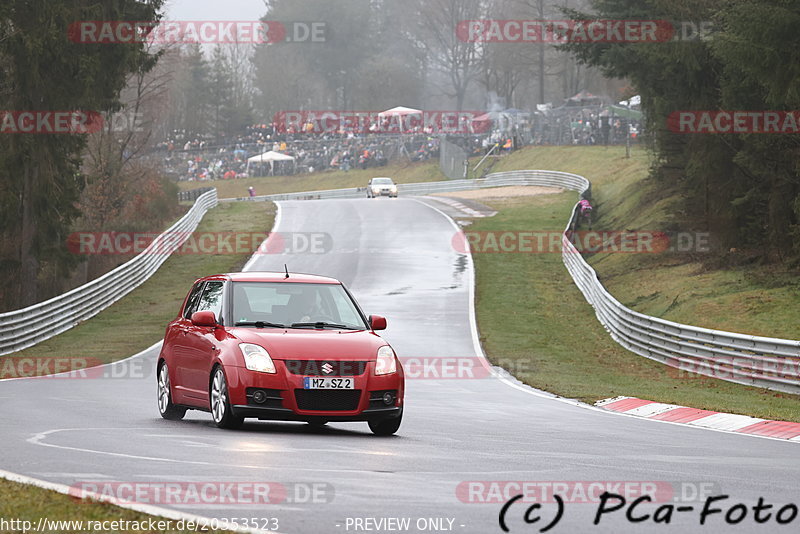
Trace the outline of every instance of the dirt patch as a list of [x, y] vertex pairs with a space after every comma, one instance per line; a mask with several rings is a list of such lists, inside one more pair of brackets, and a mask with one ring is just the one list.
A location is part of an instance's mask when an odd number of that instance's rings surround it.
[[484, 200], [496, 200], [520, 197], [546, 195], [562, 193], [564, 189], [538, 186], [506, 186], [504, 187], [499, 187], [432, 194], [432, 196], [444, 196], [467, 199]]

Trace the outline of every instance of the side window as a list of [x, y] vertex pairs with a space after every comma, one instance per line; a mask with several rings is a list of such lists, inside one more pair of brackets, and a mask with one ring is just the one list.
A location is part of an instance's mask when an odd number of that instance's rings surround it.
[[211, 281], [206, 283], [205, 287], [199, 300], [196, 311], [213, 311], [219, 321], [222, 308], [222, 300], [224, 283], [220, 281]]
[[198, 282], [193, 288], [187, 300], [183, 315], [184, 318], [189, 319], [194, 312], [202, 290], [204, 282]]

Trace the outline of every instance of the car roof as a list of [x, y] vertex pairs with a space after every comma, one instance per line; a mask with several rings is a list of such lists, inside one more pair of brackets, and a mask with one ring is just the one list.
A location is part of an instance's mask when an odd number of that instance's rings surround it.
[[372, 180], [381, 179], [387, 179], [391, 181], [392, 179], [389, 177], [373, 177]]
[[341, 284], [338, 280], [328, 277], [306, 274], [294, 273], [290, 272], [287, 279], [285, 272], [264, 272], [254, 271], [252, 272], [242, 272], [222, 274], [204, 277], [200, 280], [229, 280], [235, 282], [274, 282], [297, 283], [332, 284]]

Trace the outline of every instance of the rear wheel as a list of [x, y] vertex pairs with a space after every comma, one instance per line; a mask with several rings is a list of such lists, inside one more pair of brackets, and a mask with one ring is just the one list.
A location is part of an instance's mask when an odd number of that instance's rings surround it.
[[163, 362], [158, 373], [158, 388], [157, 392], [158, 398], [158, 405], [160, 414], [164, 419], [171, 420], [181, 420], [185, 415], [186, 409], [173, 404], [171, 397], [171, 390], [168, 367], [165, 361]]
[[377, 421], [370, 421], [368, 422], [370, 430], [376, 435], [383, 436], [387, 436], [395, 434], [398, 430], [402, 421], [402, 414], [400, 417], [385, 419]]
[[227, 383], [225, 377], [222, 367], [217, 367], [214, 372], [212, 379], [210, 391], [210, 406], [213, 419], [218, 428], [235, 429], [241, 426], [244, 420], [243, 418], [235, 415], [232, 410], [228, 393]]

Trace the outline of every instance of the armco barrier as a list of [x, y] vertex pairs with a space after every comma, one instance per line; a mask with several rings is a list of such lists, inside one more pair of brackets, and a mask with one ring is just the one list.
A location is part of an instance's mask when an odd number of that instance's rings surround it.
[[[562, 238], [563, 262], [576, 284], [595, 311], [596, 315], [615, 341], [630, 351], [684, 371], [749, 385], [785, 392], [800, 394], [800, 341], [747, 335], [709, 329], [676, 323], [636, 312], [624, 306], [605, 290], [594, 270], [571, 243], [567, 234], [577, 214], [576, 204]], [[578, 191], [582, 197], [591, 198], [591, 183], [582, 176], [562, 172], [535, 170], [525, 170], [491, 174], [481, 179], [448, 181], [398, 185], [399, 195], [426, 195], [432, 193], [515, 185], [549, 186]], [[365, 196], [365, 189], [347, 189], [297, 193], [237, 199], [224, 199], [220, 201], [247, 200], [275, 201], [313, 199], [358, 198]]]
[[[584, 178], [573, 174], [554, 171], [514, 171], [508, 172], [491, 174], [482, 179], [468, 179], [408, 184], [398, 184], [398, 195], [425, 195], [441, 192], [451, 192], [483, 188], [520, 185], [565, 188], [579, 191], [588, 196], [590, 192], [590, 182]], [[366, 196], [366, 188], [351, 188], [345, 189], [316, 191], [247, 197], [220, 199], [220, 202], [249, 201], [273, 201], [327, 199], [344, 199], [361, 198]]]
[[0, 314], [0, 355], [22, 350], [70, 329], [79, 323], [95, 315], [121, 298], [147, 280], [189, 236], [194, 231], [206, 212], [217, 204], [217, 193], [214, 189], [199, 196], [190, 210], [177, 222], [154, 240], [145, 250], [129, 261], [102, 276], [68, 292], [43, 302], [18, 310]]

